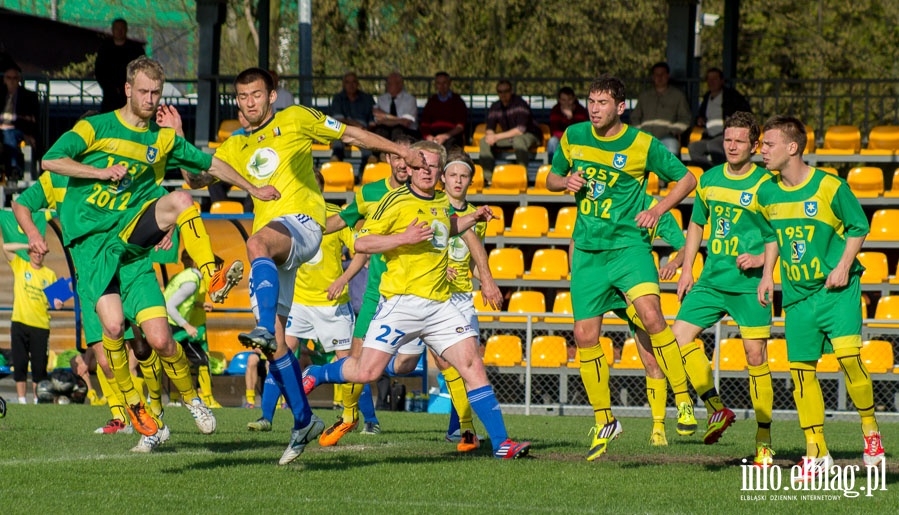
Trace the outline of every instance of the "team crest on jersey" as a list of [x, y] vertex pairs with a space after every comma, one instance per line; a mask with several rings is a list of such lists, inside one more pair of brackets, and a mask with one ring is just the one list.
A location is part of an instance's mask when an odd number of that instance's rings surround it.
[[26, 271], [24, 275], [26, 280], [26, 281], [30, 281], [32, 277], [32, 275], [30, 271]]
[[751, 203], [753, 198], [753, 194], [748, 192], [742, 192], [739, 199], [739, 202], [741, 206], [748, 207]]
[[804, 204], [804, 211], [807, 217], [815, 217], [818, 212], [818, 205], [817, 201], [805, 201]]
[[616, 153], [613, 157], [612, 163], [614, 167], [618, 169], [622, 169], [625, 167], [627, 160], [626, 154]]
[[433, 216], [437, 216], [437, 208], [430, 208], [431, 215]]
[[281, 131], [279, 127], [275, 127], [273, 131], [273, 136], [276, 137], [280, 136], [281, 135]]
[[444, 223], [439, 220], [435, 220], [431, 222], [431, 227], [434, 232], [431, 242], [434, 247], [439, 250], [443, 250], [447, 247], [449, 239], [449, 228]]
[[42, 286], [46, 287], [47, 285], [48, 287], [48, 282], [47, 280], [43, 280], [42, 282]]
[[156, 160], [158, 156], [159, 151], [156, 147], [148, 146], [146, 154], [146, 159], [148, 163], [153, 164]]
[[588, 183], [589, 192], [588, 196], [592, 201], [602, 196], [606, 188], [606, 182], [596, 181], [591, 179]]
[[803, 240], [795, 240], [791, 242], [791, 261], [794, 263], [800, 263], [806, 252], [806, 242]]
[[263, 134], [260, 134], [257, 138], [257, 143], [262, 142], [267, 137]]
[[731, 229], [731, 221], [727, 219], [723, 218], [719, 218], [716, 225], [715, 236], [717, 238], [725, 238], [729, 233]]
[[270, 177], [278, 167], [280, 163], [279, 156], [276, 151], [268, 147], [264, 147], [256, 150], [248, 162], [246, 169], [251, 176], [257, 179], [266, 179]]
[[113, 183], [109, 189], [116, 193], [120, 193], [128, 189], [133, 182], [133, 178], [130, 174], [126, 174], [122, 179], [118, 181]]
[[340, 130], [341, 126], [340, 122], [328, 116], [325, 117], [324, 126], [336, 132]]

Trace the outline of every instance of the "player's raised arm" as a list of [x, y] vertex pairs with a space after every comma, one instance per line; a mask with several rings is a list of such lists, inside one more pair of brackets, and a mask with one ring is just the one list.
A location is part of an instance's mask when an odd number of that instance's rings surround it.
[[420, 222], [416, 217], [407, 227], [405, 231], [389, 235], [373, 234], [370, 233], [360, 237], [355, 241], [354, 249], [357, 253], [374, 254], [379, 254], [396, 248], [405, 245], [412, 245], [429, 240], [434, 236], [434, 229], [425, 221]]
[[405, 161], [407, 166], [418, 168], [426, 166], [420, 152], [412, 150], [408, 147], [395, 143], [372, 132], [355, 127], [347, 125], [341, 139], [344, 143], [361, 147], [376, 151], [385, 152], [399, 156]]
[[280, 198], [280, 192], [271, 185], [267, 185], [260, 188], [253, 185], [237, 172], [232, 166], [218, 158], [213, 157], [211, 166], [208, 171], [211, 176], [245, 190], [252, 196], [258, 199], [266, 201], [271, 200], [276, 200]]
[[480, 206], [476, 211], [459, 217], [452, 217], [450, 220], [450, 237], [461, 233], [472, 227], [479, 222], [488, 222], [493, 219], [497, 218], [493, 213], [489, 206]]

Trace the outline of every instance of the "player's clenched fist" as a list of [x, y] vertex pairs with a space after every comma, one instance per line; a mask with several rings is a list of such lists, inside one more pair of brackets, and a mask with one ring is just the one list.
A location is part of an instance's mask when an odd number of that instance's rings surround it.
[[586, 181], [583, 176], [584, 172], [579, 170], [569, 175], [567, 179], [567, 190], [573, 193], [577, 193], [586, 183]]
[[98, 170], [98, 174], [100, 179], [105, 180], [117, 181], [122, 179], [127, 173], [127, 168], [123, 165], [117, 164], [106, 168]]
[[429, 240], [433, 237], [434, 231], [426, 221], [419, 222], [417, 216], [407, 227], [403, 234], [405, 244], [414, 244]]

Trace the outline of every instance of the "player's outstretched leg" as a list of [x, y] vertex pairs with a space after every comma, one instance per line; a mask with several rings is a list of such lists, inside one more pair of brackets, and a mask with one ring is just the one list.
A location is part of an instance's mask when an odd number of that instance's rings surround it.
[[835, 353], [842, 369], [846, 380], [846, 388], [861, 418], [864, 443], [863, 461], [866, 466], [877, 466], [884, 458], [884, 451], [881, 436], [875, 415], [872, 380], [860, 357], [860, 349], [854, 346], [849, 347], [836, 348]]

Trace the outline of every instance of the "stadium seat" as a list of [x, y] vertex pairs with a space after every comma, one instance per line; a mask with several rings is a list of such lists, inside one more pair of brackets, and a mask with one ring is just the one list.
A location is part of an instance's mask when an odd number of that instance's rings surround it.
[[823, 147], [816, 152], [820, 154], [856, 154], [860, 152], [861, 148], [861, 133], [858, 127], [851, 125], [837, 125], [829, 127], [825, 133]]
[[806, 126], [807, 143], [805, 148], [802, 154], [807, 154], [816, 152], [816, 138], [814, 129], [810, 126]]
[[241, 375], [245, 375], [247, 367], [247, 361], [249, 357], [254, 352], [248, 351], [244, 351], [233, 356], [229, 363], [224, 375], [236, 376]]
[[[703, 127], [693, 126], [690, 131], [689, 139], [689, 143], [693, 143], [701, 140], [703, 135], [704, 129]], [[688, 153], [688, 147], [681, 147], [681, 153]]]
[[847, 177], [847, 181], [851, 189], [856, 196], [860, 198], [873, 198], [882, 195], [884, 191], [884, 180], [883, 171], [877, 167], [855, 167], [850, 170]]
[[487, 313], [497, 313], [502, 310], [495, 308], [488, 303], [485, 306], [481, 290], [477, 290], [473, 292], [473, 302], [475, 310], [478, 314], [478, 318], [479, 322], [493, 322], [496, 318], [493, 316], [487, 315]]
[[646, 193], [650, 195], [655, 195], [659, 194], [659, 180], [658, 176], [654, 173], [648, 171], [646, 178]]
[[241, 202], [233, 201], [215, 201], [210, 207], [209, 214], [244, 214], [243, 204]]
[[628, 338], [623, 345], [620, 361], [615, 366], [615, 368], [622, 369], [643, 369], [644, 367], [637, 348], [637, 344], [634, 338]]
[[896, 323], [869, 323], [868, 328], [894, 328], [899, 327], [899, 296], [894, 297], [887, 295], [879, 298], [875, 310], [874, 318], [877, 320], [896, 320]]
[[361, 185], [364, 185], [384, 179], [391, 175], [391, 168], [389, 164], [384, 162], [379, 162], [366, 165], [364, 169], [361, 181]]
[[[698, 280], [704, 265], [704, 259], [702, 253], [697, 253], [693, 265], [692, 272], [694, 280]], [[669, 280], [661, 280], [659, 281], [667, 283], [671, 282], [675, 283], [678, 282], [683, 271], [683, 268], [679, 268], [675, 273], [675, 275]], [[675, 258], [677, 254], [676, 250], [670, 254], [668, 259], [669, 261]]]
[[676, 222], [678, 227], [683, 231], [684, 227], [683, 220], [683, 216], [681, 210], [678, 208], [673, 208], [669, 210], [669, 211]]
[[568, 315], [564, 317], [546, 317], [545, 321], [548, 323], [569, 324], [573, 324], [574, 320], [572, 316], [573, 310], [570, 291], [560, 291], [556, 293], [552, 308], [552, 313]]
[[484, 189], [485, 183], [483, 168], [480, 164], [475, 164], [474, 172], [472, 177], [472, 181], [469, 188], [469, 193], [480, 193]]
[[577, 207], [573, 206], [567, 206], [559, 209], [557, 213], [553, 230], [548, 235], [549, 237], [560, 238], [570, 238], [572, 235], [577, 215]]
[[473, 151], [466, 148], [466, 152], [479, 152], [479, 143], [481, 139], [485, 136], [486, 132], [486, 123], [480, 123], [475, 126], [472, 137], [472, 141]]
[[517, 248], [498, 248], [491, 251], [488, 258], [488, 263], [492, 274], [495, 279], [517, 279], [522, 277], [524, 273], [524, 260], [522, 251]]
[[899, 168], [893, 171], [892, 179], [890, 189], [885, 191], [883, 196], [886, 197], [893, 197], [891, 198], [899, 197]]
[[241, 128], [239, 120], [235, 119], [229, 119], [221, 121], [216, 137], [216, 141], [211, 141], [208, 146], [211, 148], [217, 148], [229, 137], [237, 130]]
[[[602, 335], [599, 339], [599, 343], [602, 349], [607, 362], [610, 367], [614, 365], [614, 354], [613, 343], [611, 339]], [[580, 360], [579, 349], [575, 346], [575, 353], [573, 359], [568, 362], [568, 368], [580, 368]]]
[[[542, 313], [546, 312], [545, 297], [542, 292], [536, 291], [525, 290], [515, 292], [512, 294], [506, 311], [512, 313]], [[528, 317], [499, 316], [499, 322], [525, 323]], [[542, 317], [532, 316], [532, 322], [539, 322]]]
[[527, 189], [527, 193], [530, 195], [561, 195], [565, 192], [555, 192], [548, 190], [546, 186], [547, 178], [550, 172], [551, 164], [541, 165], [537, 172], [534, 186]]
[[894, 362], [894, 354], [891, 342], [880, 340], [864, 341], [860, 353], [861, 359], [869, 373], [875, 374], [882, 373], [887, 373], [892, 370]]
[[532, 237], [536, 238], [547, 235], [549, 228], [549, 218], [547, 208], [542, 206], [532, 205], [517, 207], [514, 212], [510, 228], [504, 232], [504, 237]]
[[869, 134], [866, 148], [861, 150], [861, 154], [878, 155], [890, 155], [899, 150], [899, 126], [883, 125], [872, 128]]
[[834, 373], [840, 371], [840, 367], [838, 362], [834, 354], [825, 354], [819, 359], [816, 371], [819, 373]]
[[486, 187], [483, 192], [485, 194], [510, 195], [517, 195], [526, 191], [528, 186], [527, 173], [525, 166], [515, 164], [508, 164], [504, 165], [499, 165], [494, 168], [490, 186]]
[[781, 284], [781, 268], [782, 268], [780, 259], [778, 256], [773, 272], [772, 276], [774, 284]]
[[740, 371], [745, 370], [747, 366], [742, 339], [735, 339], [722, 339], [716, 351], [720, 353], [720, 366], [722, 371]]
[[531, 348], [530, 357], [532, 367], [546, 367], [555, 368], [565, 366], [568, 360], [567, 351], [567, 343], [564, 337], [558, 336], [539, 336], [533, 339]]
[[490, 220], [487, 224], [485, 235], [488, 237], [493, 236], [498, 236], [503, 235], [505, 228], [505, 219], [502, 207], [494, 205], [488, 206], [491, 210], [495, 218]]
[[861, 283], [866, 284], [878, 284], [884, 282], [888, 279], [889, 271], [887, 261], [887, 256], [881, 252], [869, 252], [860, 252], [857, 256], [861, 263], [866, 269], [861, 277]]
[[768, 341], [767, 348], [768, 361], [771, 372], [788, 372], [790, 369], [787, 354], [786, 339], [772, 339]]
[[830, 167], [825, 167], [817, 166], [818, 169], [835, 176], [839, 176], [839, 172], [836, 168]]
[[483, 360], [485, 366], [497, 366], [508, 367], [521, 365], [522, 359], [522, 352], [521, 339], [516, 335], [492, 335], [487, 341]]
[[[660, 293], [660, 301], [663, 315], [667, 317], [676, 317], [680, 307], [680, 302], [677, 297], [677, 293], [665, 292]], [[673, 323], [673, 318], [669, 320], [669, 324]]]
[[351, 191], [355, 184], [355, 178], [352, 164], [348, 162], [341, 162], [336, 161], [332, 162], [324, 162], [321, 167], [321, 172], [324, 178], [324, 192], [342, 192]]
[[529, 272], [524, 277], [525, 279], [536, 280], [559, 280], [567, 278], [569, 272], [567, 251], [559, 249], [540, 249], [535, 252]]
[[877, 211], [872, 215], [869, 234], [866, 240], [873, 241], [899, 241], [899, 210], [893, 209], [882, 209]]

